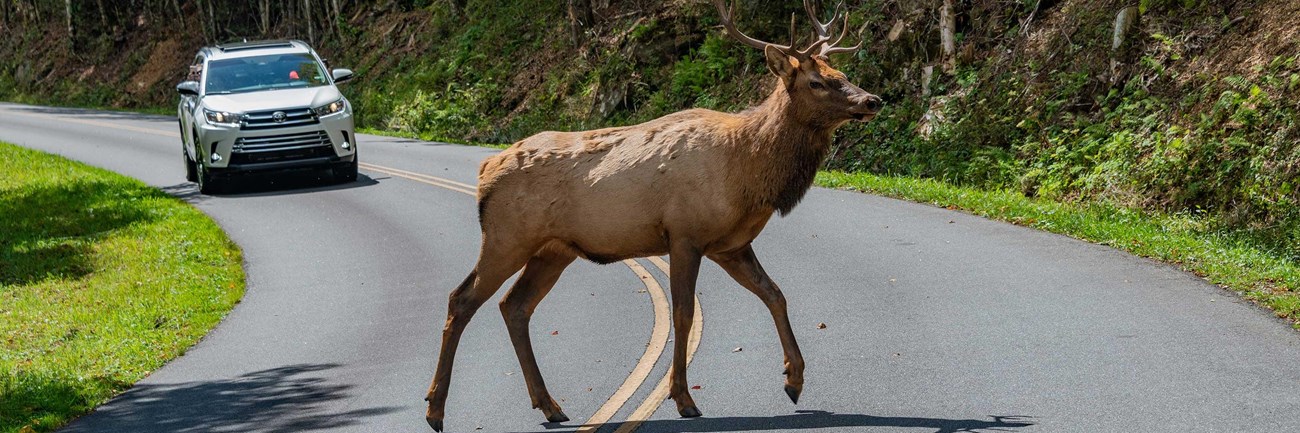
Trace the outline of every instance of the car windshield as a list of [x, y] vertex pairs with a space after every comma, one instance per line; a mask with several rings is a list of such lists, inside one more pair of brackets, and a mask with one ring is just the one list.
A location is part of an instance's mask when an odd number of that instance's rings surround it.
[[298, 53], [237, 58], [211, 61], [208, 66], [206, 85], [206, 94], [226, 94], [290, 88], [314, 87], [328, 84], [323, 68], [312, 55], [305, 53]]

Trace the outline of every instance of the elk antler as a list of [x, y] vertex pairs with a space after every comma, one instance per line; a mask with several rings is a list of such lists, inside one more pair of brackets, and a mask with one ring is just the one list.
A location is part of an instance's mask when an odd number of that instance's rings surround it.
[[746, 35], [737, 29], [732, 19], [732, 8], [724, 3], [724, 0], [712, 0], [719, 12], [721, 21], [726, 30], [732, 37], [745, 44], [758, 49], [763, 50], [766, 46], [770, 45], [788, 54], [792, 54], [796, 51], [790, 46], [776, 44], [755, 39]]
[[[862, 47], [862, 41], [852, 47], [836, 47], [848, 32], [848, 21], [843, 1], [836, 6], [834, 15], [830, 21], [824, 23], [820, 21], [811, 0], [804, 0], [804, 8], [810, 19], [814, 28], [814, 41], [806, 48], [802, 50], [792, 48], [796, 42], [796, 33], [794, 29], [794, 16], [791, 17], [791, 45], [780, 45], [755, 39], [746, 35], [737, 29], [733, 20], [732, 7], [724, 3], [726, 0], [713, 0], [714, 5], [718, 9], [723, 26], [732, 37], [745, 44], [758, 49], [764, 49], [770, 45], [793, 57], [806, 59], [815, 56], [827, 56], [831, 54], [855, 52]], [[838, 20], [843, 20], [843, 29], [838, 36], [833, 39], [830, 35], [830, 30]]]
[[[837, 5], [830, 21], [825, 23], [821, 22], [810, 0], [804, 0], [805, 9], [813, 23], [816, 39], [814, 43], [806, 49], [806, 53], [810, 54], [816, 50], [819, 56], [826, 56], [839, 53], [851, 53], [861, 49], [862, 41], [851, 47], [836, 47], [849, 32], [849, 25], [843, 0]], [[843, 22], [843, 28], [838, 36], [831, 40], [830, 31], [838, 19]]]

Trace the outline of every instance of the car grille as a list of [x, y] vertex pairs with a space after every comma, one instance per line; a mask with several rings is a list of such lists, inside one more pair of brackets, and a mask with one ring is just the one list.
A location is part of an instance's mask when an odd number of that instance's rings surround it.
[[286, 161], [311, 158], [335, 156], [331, 141], [326, 131], [316, 131], [312, 132], [258, 137], [243, 137], [236, 139], [231, 157], [231, 164], [241, 164]]
[[[248, 113], [244, 115], [241, 124], [241, 129], [246, 130], [256, 130], [307, 125], [319, 123], [318, 119], [312, 110], [307, 108], [280, 110]], [[283, 113], [283, 120], [277, 120], [275, 113]]]

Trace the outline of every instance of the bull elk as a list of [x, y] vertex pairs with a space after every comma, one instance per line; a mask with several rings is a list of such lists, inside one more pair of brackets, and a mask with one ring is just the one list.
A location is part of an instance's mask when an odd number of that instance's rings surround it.
[[674, 337], [670, 395], [682, 417], [701, 415], [689, 393], [686, 375], [687, 345], [694, 309], [695, 284], [702, 257], [708, 257], [769, 307], [784, 351], [785, 391], [796, 404], [804, 382], [804, 363], [788, 319], [785, 298], [761, 267], [750, 244], [775, 212], [784, 216], [800, 201], [810, 187], [837, 128], [848, 121], [869, 121], [882, 109], [882, 100], [849, 82], [844, 74], [827, 64], [830, 54], [854, 52], [862, 46], [837, 47], [848, 26], [834, 39], [829, 33], [838, 20], [847, 20], [839, 7], [829, 23], [822, 23], [808, 0], [803, 3], [814, 27], [815, 39], [804, 49], [770, 43], [751, 38], [737, 29], [723, 0], [714, 0], [726, 32], [742, 43], [764, 51], [767, 67], [780, 81], [762, 104], [735, 114], [693, 108], [637, 125], [580, 132], [541, 132], [483, 161], [479, 170], [478, 209], [483, 237], [479, 259], [473, 271], [449, 296], [448, 313], [436, 370], [428, 395], [427, 421], [434, 430], [441, 431], [455, 353], [461, 334], [476, 311], [512, 275], [522, 267], [521, 275], [499, 304], [534, 407], [541, 410], [550, 423], [569, 420], [547, 390], [535, 359], [529, 334], [529, 318], [568, 265], [578, 257], [604, 264], [630, 258], [669, 254]]

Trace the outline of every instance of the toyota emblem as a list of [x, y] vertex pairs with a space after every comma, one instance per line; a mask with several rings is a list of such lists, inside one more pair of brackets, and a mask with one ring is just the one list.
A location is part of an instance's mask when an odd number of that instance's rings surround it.
[[285, 112], [281, 111], [277, 111], [272, 114], [272, 119], [277, 123], [281, 123], [285, 122], [287, 117]]

